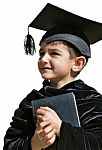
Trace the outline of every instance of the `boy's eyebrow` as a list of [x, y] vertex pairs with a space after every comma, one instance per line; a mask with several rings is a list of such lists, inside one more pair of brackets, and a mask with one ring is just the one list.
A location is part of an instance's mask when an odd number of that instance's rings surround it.
[[[52, 51], [61, 52], [61, 50], [57, 48], [48, 48], [48, 50]], [[44, 51], [45, 51], [45, 48], [41, 48], [40, 47], [39, 52]]]
[[[48, 49], [48, 50], [58, 52], [62, 52], [58, 49], [54, 49], [56, 48], [52, 49]], [[40, 49], [39, 52], [44, 51], [46, 51], [44, 49]]]

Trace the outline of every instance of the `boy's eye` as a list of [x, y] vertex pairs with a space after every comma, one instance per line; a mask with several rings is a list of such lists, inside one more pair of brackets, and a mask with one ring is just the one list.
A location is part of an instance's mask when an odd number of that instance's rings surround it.
[[45, 52], [39, 52], [39, 56], [41, 57], [45, 55]]
[[59, 55], [59, 53], [55, 52], [50, 53], [53, 55]]

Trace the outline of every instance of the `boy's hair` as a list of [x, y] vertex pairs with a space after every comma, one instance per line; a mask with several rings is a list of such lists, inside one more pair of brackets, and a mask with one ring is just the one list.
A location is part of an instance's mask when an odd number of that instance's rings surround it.
[[89, 58], [86, 56], [82, 54], [81, 53], [74, 45], [69, 42], [63, 41], [61, 42], [65, 45], [66, 45], [71, 48], [76, 56], [76, 57], [83, 56], [85, 57], [86, 61], [87, 64]]
[[[86, 65], [87, 63], [89, 58], [86, 56], [82, 54], [81, 53], [74, 45], [69, 42], [63, 41], [61, 43], [69, 47], [70, 48], [71, 48], [69, 51], [69, 52], [73, 58], [73, 51], [76, 57], [83, 56], [84, 56], [86, 60]], [[80, 72], [80, 71], [76, 73], [75, 76], [76, 77]]]

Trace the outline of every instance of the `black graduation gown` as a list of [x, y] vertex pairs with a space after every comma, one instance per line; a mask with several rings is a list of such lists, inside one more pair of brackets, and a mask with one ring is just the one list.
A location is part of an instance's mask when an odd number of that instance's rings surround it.
[[78, 109], [79, 116], [81, 124], [81, 127], [72, 127], [72, 125], [68, 123], [64, 122], [62, 122], [60, 133], [60, 137], [57, 140], [56, 150], [102, 150], [102, 95], [97, 92], [94, 88], [90, 87], [87, 85], [81, 80], [77, 80], [75, 81], [70, 83], [66, 85], [60, 89], [56, 89], [50, 86], [50, 83], [45, 81], [43, 88], [39, 90], [41, 91], [34, 90], [23, 99], [20, 104], [18, 109], [16, 110], [12, 119], [11, 125], [8, 129], [4, 138], [4, 145], [3, 149], [6, 150], [31, 150], [31, 147], [30, 142], [35, 130], [34, 120], [33, 116], [32, 109], [31, 101], [37, 99], [42, 98], [45, 96], [50, 96], [57, 95], [63, 93], [69, 92], [73, 92], [75, 96]]

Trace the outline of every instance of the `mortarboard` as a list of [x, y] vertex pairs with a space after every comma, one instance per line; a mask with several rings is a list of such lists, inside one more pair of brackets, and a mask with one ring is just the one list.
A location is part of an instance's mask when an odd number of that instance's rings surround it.
[[32, 27], [38, 29], [47, 31], [43, 36], [40, 42], [41, 43], [42, 41], [51, 42], [57, 40], [62, 40], [68, 42], [69, 42], [73, 45], [84, 55], [88, 57], [91, 57], [90, 44], [93, 44], [99, 41], [100, 40], [102, 40], [102, 23], [99, 23], [82, 17], [74, 14], [58, 7], [48, 3], [46, 5], [32, 22], [29, 24], [28, 29], [28, 34], [26, 37], [24, 45], [25, 47], [26, 54], [31, 54], [31, 56], [34, 52], [34, 41], [30, 34], [29, 33], [29, 27]]

